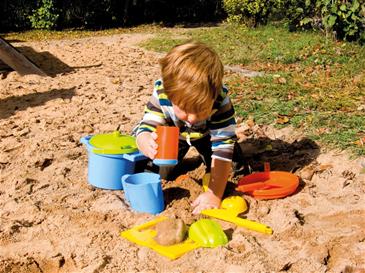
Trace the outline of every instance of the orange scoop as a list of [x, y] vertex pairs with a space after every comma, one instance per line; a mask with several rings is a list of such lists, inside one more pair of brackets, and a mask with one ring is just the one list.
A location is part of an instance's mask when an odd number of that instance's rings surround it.
[[278, 171], [267, 171], [265, 172], [254, 173], [243, 177], [239, 180], [236, 190], [247, 193], [258, 199], [273, 199], [285, 197], [295, 192], [299, 184], [299, 180], [298, 176], [288, 172]]

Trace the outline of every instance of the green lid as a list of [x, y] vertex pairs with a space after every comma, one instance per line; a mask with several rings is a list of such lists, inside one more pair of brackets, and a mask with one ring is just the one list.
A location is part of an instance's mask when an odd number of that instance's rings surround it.
[[89, 143], [94, 147], [93, 152], [97, 154], [118, 154], [133, 153], [138, 151], [135, 138], [131, 136], [121, 135], [119, 131], [114, 131], [113, 133], [107, 134], [101, 134], [93, 136], [90, 140]]

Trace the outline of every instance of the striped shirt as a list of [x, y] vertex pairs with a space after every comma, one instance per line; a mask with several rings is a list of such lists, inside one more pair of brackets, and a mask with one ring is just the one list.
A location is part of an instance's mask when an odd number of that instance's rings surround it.
[[145, 131], [152, 132], [156, 130], [156, 126], [160, 125], [175, 126], [180, 128], [180, 139], [183, 140], [193, 141], [210, 134], [212, 145], [212, 158], [216, 158], [227, 161], [231, 161], [233, 152], [233, 148], [235, 137], [235, 129], [236, 123], [234, 115], [234, 109], [228, 94], [227, 88], [223, 86], [222, 91], [213, 104], [213, 108], [211, 113], [207, 119], [197, 123], [191, 124], [176, 117], [171, 102], [164, 91], [162, 79], [155, 82], [153, 93], [145, 108], [143, 118], [135, 129], [133, 134], [137, 135]]

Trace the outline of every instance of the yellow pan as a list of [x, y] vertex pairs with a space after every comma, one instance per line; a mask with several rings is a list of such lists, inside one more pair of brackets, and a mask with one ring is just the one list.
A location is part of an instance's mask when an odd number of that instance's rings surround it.
[[186, 239], [185, 241], [181, 243], [168, 246], [164, 246], [157, 243], [154, 239], [157, 233], [154, 227], [157, 223], [163, 221], [167, 219], [167, 217], [159, 217], [148, 222], [125, 231], [121, 232], [121, 237], [142, 246], [148, 247], [160, 254], [171, 259], [175, 259], [181, 256], [190, 251], [200, 247], [200, 244], [190, 239]]

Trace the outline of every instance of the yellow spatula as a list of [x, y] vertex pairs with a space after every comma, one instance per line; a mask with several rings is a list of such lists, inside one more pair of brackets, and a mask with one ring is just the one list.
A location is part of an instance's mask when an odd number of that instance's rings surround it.
[[225, 198], [222, 202], [220, 209], [209, 209], [201, 211], [201, 215], [202, 214], [219, 219], [236, 224], [236, 225], [244, 227], [248, 229], [267, 234], [272, 234], [272, 229], [266, 225], [253, 221], [237, 217], [238, 214], [242, 213], [247, 210], [247, 205], [245, 201], [242, 197], [238, 196], [233, 196], [231, 197]]

